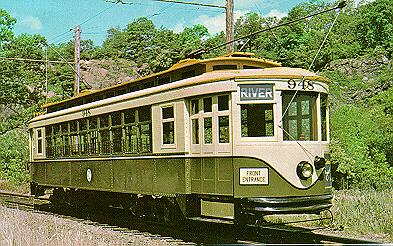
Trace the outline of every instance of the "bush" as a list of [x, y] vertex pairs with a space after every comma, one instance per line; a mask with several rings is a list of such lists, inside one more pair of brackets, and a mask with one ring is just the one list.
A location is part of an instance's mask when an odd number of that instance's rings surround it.
[[393, 188], [393, 169], [389, 164], [387, 160], [387, 154], [389, 151], [388, 139], [379, 121], [379, 115], [375, 111], [351, 105], [343, 105], [335, 110], [331, 117], [332, 139], [331, 145], [332, 157], [332, 162], [335, 179], [335, 188], [373, 188], [379, 190], [389, 189]]
[[26, 132], [19, 130], [14, 130], [6, 133], [0, 137], [0, 179], [8, 180], [18, 185], [24, 183], [28, 181], [28, 172], [26, 168], [28, 161], [28, 138]]

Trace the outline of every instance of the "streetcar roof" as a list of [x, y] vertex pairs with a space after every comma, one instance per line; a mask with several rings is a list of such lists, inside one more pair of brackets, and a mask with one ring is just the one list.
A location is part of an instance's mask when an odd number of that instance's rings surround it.
[[[104, 91], [111, 90], [154, 78], [164, 74], [168, 74], [179, 69], [190, 67], [197, 64], [218, 64], [221, 62], [233, 62], [246, 63], [244, 62], [255, 64], [266, 68], [256, 69], [232, 70], [222, 70], [206, 72], [208, 74], [213, 73], [217, 75], [219, 73], [222, 78], [219, 80], [234, 78], [234, 77], [251, 78], [300, 78], [307, 77], [311, 80], [319, 80], [326, 81], [326, 80], [314, 73], [304, 69], [296, 68], [281, 67], [281, 63], [259, 58], [253, 58], [254, 53], [237, 52], [226, 54], [226, 55], [214, 58], [199, 60], [201, 59], [190, 59], [182, 60], [166, 70], [143, 77], [127, 81], [126, 82], [102, 89], [85, 91], [74, 97], [64, 100], [56, 102], [48, 103], [42, 106], [44, 108], [62, 104], [81, 98], [104, 92]], [[216, 76], [213, 76], [215, 80], [220, 79]], [[195, 78], [201, 79], [201, 76], [195, 76]]]
[[262, 66], [273, 67], [277, 67], [282, 65], [280, 63], [265, 59], [259, 58], [254, 58], [254, 53], [242, 52], [234, 52], [219, 57], [207, 59], [186, 59], [182, 60], [175, 64], [171, 67], [169, 69], [136, 79], [129, 80], [123, 83], [114, 85], [106, 88], [95, 90], [87, 90], [83, 91], [78, 95], [61, 101], [44, 104], [42, 107], [45, 108], [60, 104], [80, 98], [82, 98], [93, 94], [102, 92], [120, 87], [131, 84], [157, 77], [164, 74], [168, 74], [171, 72], [178, 70], [182, 68], [186, 68], [198, 64], [204, 64], [222, 62], [251, 62]]

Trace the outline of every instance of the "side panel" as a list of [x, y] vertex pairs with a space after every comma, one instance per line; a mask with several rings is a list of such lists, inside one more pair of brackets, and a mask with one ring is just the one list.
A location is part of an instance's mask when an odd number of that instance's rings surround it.
[[191, 158], [191, 176], [192, 188], [191, 192], [197, 194], [205, 194], [224, 195], [233, 196], [233, 173], [232, 158], [210, 158], [207, 157], [203, 158]]
[[183, 158], [164, 158], [126, 159], [119, 158], [115, 159], [108, 159], [68, 161], [56, 161], [36, 162], [30, 163], [31, 177], [32, 181], [42, 186], [63, 187], [92, 190], [108, 191], [129, 193], [146, 194], [168, 195], [189, 193], [190, 177], [189, 165], [187, 159]]
[[70, 184], [70, 163], [68, 162], [65, 162], [61, 163], [56, 163], [59, 165], [51, 165], [48, 163], [39, 166], [45, 167], [45, 170], [40, 170], [40, 172], [44, 171], [46, 174], [46, 182], [49, 183], [56, 183], [62, 186], [66, 186]]
[[[112, 165], [111, 161], [85, 161], [81, 162], [70, 162], [71, 170], [71, 182], [70, 187], [85, 187], [89, 189], [99, 189], [97, 190], [106, 189], [113, 189], [112, 175], [113, 177], [112, 169]], [[55, 165], [48, 164], [48, 166], [53, 166]]]

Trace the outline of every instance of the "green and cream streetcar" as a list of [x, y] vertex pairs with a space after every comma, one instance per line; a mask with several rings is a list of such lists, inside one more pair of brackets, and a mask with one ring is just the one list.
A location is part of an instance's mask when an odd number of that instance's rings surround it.
[[249, 53], [233, 53], [225, 56], [205, 60], [191, 59], [182, 61], [165, 71], [98, 91], [83, 94], [67, 100], [46, 106], [47, 113], [30, 120], [30, 165], [32, 194], [41, 195], [48, 189], [53, 189], [52, 202], [65, 201], [87, 206], [96, 203], [124, 207], [137, 215], [166, 220], [177, 218], [203, 219], [209, 217], [251, 224], [263, 215], [290, 213], [318, 213], [331, 208], [331, 192], [330, 165], [328, 160], [329, 128], [327, 100], [328, 84], [326, 80], [312, 72], [303, 69], [283, 67], [276, 62], [255, 58]]

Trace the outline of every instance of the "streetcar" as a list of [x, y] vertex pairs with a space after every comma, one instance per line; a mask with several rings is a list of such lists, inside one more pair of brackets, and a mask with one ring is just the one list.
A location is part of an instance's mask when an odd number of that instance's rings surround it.
[[332, 198], [329, 153], [328, 80], [306, 69], [283, 67], [276, 62], [255, 57], [252, 53], [235, 52], [224, 56], [208, 59], [189, 59], [181, 61], [167, 70], [97, 91], [87, 92], [63, 101], [44, 105], [46, 113], [29, 121], [30, 151], [31, 194], [41, 196], [50, 190], [52, 202], [65, 202], [84, 206], [97, 205], [118, 206], [131, 211], [135, 215], [167, 221], [182, 219], [202, 220], [208, 218], [250, 225], [265, 215], [280, 214], [318, 214], [332, 207]]

